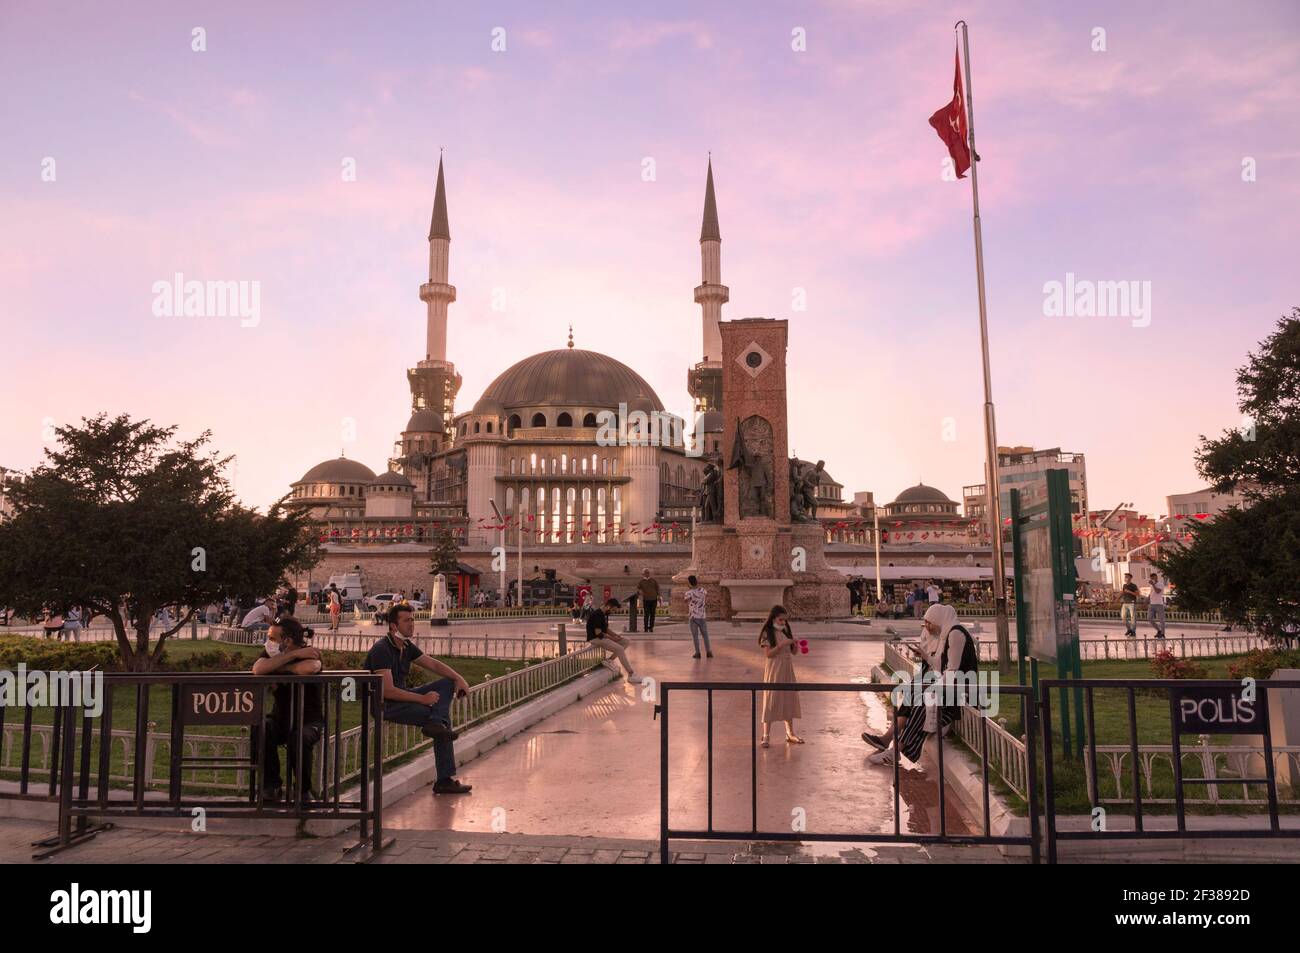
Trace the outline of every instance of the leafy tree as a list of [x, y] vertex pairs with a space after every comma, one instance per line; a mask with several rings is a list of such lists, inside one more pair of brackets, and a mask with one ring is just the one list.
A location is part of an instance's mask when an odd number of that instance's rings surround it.
[[[175, 441], [176, 428], [102, 414], [76, 425], [57, 428], [58, 447], [46, 451], [47, 460], [11, 491], [16, 514], [0, 526], [0, 601], [29, 616], [79, 605], [112, 621], [125, 669], [144, 672], [157, 665], [166, 639], [182, 629], [200, 607], [229, 595], [258, 596], [273, 593], [291, 571], [307, 568], [320, 560], [314, 535], [303, 512], [286, 510], [279, 501], [264, 515], [236, 503], [222, 472], [229, 460], [207, 450], [208, 431], [191, 441]], [[175, 624], [158, 632], [151, 651], [149, 624], [160, 609], [167, 609]]]
[[430, 573], [456, 574], [459, 564], [459, 549], [454, 533], [446, 529], [441, 529], [433, 537], [433, 544]]
[[1219, 492], [1240, 491], [1248, 505], [1224, 511], [1211, 521], [1191, 523], [1191, 546], [1170, 551], [1158, 564], [1178, 587], [1180, 606], [1196, 611], [1218, 608], [1229, 622], [1254, 624], [1265, 638], [1290, 638], [1300, 625], [1300, 308], [1294, 308], [1236, 374], [1242, 425], [1212, 439], [1203, 436], [1196, 457], [1198, 473]]

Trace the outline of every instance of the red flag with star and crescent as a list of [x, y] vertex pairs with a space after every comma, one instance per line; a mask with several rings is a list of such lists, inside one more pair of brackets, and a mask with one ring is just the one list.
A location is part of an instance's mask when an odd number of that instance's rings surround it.
[[955, 48], [954, 53], [955, 70], [953, 98], [950, 103], [941, 108], [930, 117], [929, 122], [946, 145], [954, 163], [958, 178], [964, 178], [970, 166], [970, 156], [967, 120], [959, 60]]

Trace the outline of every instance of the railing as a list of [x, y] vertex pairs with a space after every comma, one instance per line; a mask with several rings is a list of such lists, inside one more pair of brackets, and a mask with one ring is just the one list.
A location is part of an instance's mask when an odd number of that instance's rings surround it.
[[[1260, 746], [1212, 745], [1208, 735], [1200, 735], [1196, 746], [1180, 746], [1184, 775], [1194, 775], [1206, 781], [1204, 796], [1184, 793], [1183, 803], [1200, 805], [1267, 806], [1267, 797], [1250, 797], [1251, 788], [1268, 779]], [[1133, 772], [1124, 766], [1132, 757], [1131, 746], [1096, 745], [1096, 754], [1103, 763], [1098, 767], [1099, 785], [1103, 780], [1109, 790], [1098, 797], [1102, 804], [1130, 804], [1133, 800], [1131, 788]], [[1143, 804], [1175, 804], [1177, 798], [1157, 796], [1157, 782], [1173, 779], [1173, 745], [1138, 745], [1139, 773]], [[1276, 746], [1272, 748], [1274, 777], [1300, 778], [1300, 745]], [[1286, 788], [1279, 786], [1278, 805], [1300, 806], [1300, 787], [1291, 786], [1289, 796], [1284, 795]], [[1240, 797], [1222, 796], [1219, 788], [1240, 788]], [[1091, 761], [1085, 759], [1085, 773], [1090, 790], [1093, 785]], [[1162, 777], [1157, 766], [1162, 760], [1167, 768], [1167, 775]], [[1131, 785], [1126, 792], [1125, 780]]]
[[[656, 716], [662, 716], [660, 737], [660, 863], [670, 863], [670, 840], [740, 840], [869, 843], [1000, 845], [1029, 847], [1033, 864], [1039, 861], [1037, 785], [1036, 772], [1027, 773], [1030, 830], [1026, 835], [993, 834], [990, 814], [989, 745], [981, 742], [972, 748], [981, 763], [983, 822], [979, 832], [972, 834], [951, 834], [947, 828], [944, 731], [935, 732], [938, 766], [938, 834], [920, 834], [902, 829], [900, 766], [897, 731], [893, 738], [893, 832], [759, 830], [758, 823], [758, 692], [820, 693], [824, 692], [889, 693], [897, 686], [891, 683], [662, 682], [660, 686], [660, 701], [655, 707]], [[670, 737], [669, 727], [670, 699], [673, 692], [705, 692], [707, 697], [706, 740], [707, 821], [704, 828], [674, 829], [669, 823]], [[750, 694], [750, 825], [748, 830], [718, 829], [714, 824], [714, 692], [746, 693]], [[1007, 686], [1000, 691], [1020, 699], [1025, 723], [1031, 727], [1028, 739], [1030, 764], [1034, 762], [1034, 744], [1037, 709], [1032, 700], [1032, 689], [1022, 686]]]
[[[531, 606], [527, 607], [450, 609], [448, 613], [448, 621], [463, 621], [536, 618], [541, 619], [571, 617], [571, 608], [567, 606]], [[329, 614], [303, 608], [295, 611], [295, 619], [305, 625], [329, 625], [330, 619]], [[358, 612], [343, 612], [341, 622], [345, 624], [372, 620], [373, 611], [362, 610]], [[412, 614], [417, 622], [430, 621], [432, 611], [421, 608]], [[661, 598], [656, 611], [656, 616], [667, 616], [670, 611], [667, 599]], [[616, 616], [626, 615], [626, 609], [612, 613]], [[643, 611], [638, 603], [638, 616]]]
[[[562, 655], [560, 639], [556, 638], [527, 638], [454, 636], [455, 635], [417, 635], [412, 640], [424, 653], [441, 657], [468, 657], [502, 659], [552, 659]], [[366, 653], [383, 634], [381, 629], [366, 633], [334, 633], [318, 631], [314, 633], [310, 645], [321, 650]], [[264, 634], [237, 628], [213, 627], [212, 639], [232, 644], [261, 645], [264, 641]], [[578, 639], [566, 638], [563, 648], [585, 645], [585, 634], [578, 633]]]
[[[1147, 636], [1111, 638], [1108, 634], [1101, 639], [1080, 639], [1079, 644], [1081, 660], [1101, 660], [1152, 659], [1161, 652], [1169, 652], [1180, 658], [1202, 657], [1206, 658], [1241, 654], [1258, 649], [1270, 648], [1270, 643], [1258, 635], [1245, 633], [1237, 634], [1216, 633], [1212, 636], [1175, 636], [1162, 639]], [[981, 640], [978, 644], [980, 661], [995, 662], [998, 658], [997, 643], [992, 640]], [[1018, 646], [1013, 637], [1010, 647], [1012, 661], [1018, 660]]]
[[[91, 819], [122, 816], [177, 817], [203, 812], [204, 817], [306, 819], [319, 816], [358, 822], [360, 846], [382, 849], [382, 768], [384, 751], [382, 678], [367, 671], [345, 671], [291, 676], [287, 712], [280, 712], [290, 778], [286, 800], [277, 799], [269, 771], [279, 767], [278, 746], [270, 746], [271, 719], [264, 716], [267, 689], [286, 681], [285, 676], [259, 676], [246, 673], [73, 673], [93, 684], [53, 711], [53, 724], [35, 729], [32, 706], [25, 706], [21, 738], [20, 796], [25, 793], [31, 770], [32, 741], [48, 729], [49, 740], [39, 746], [48, 759], [50, 793], [59, 803], [58, 835], [38, 843], [37, 860], [94, 836], [105, 827], [91, 827]], [[357, 786], [346, 794], [342, 710], [349, 701], [359, 704]], [[164, 733], [151, 731], [150, 702], [155, 688], [168, 694], [170, 729]], [[247, 738], [196, 735], [187, 740], [187, 728], [218, 724], [248, 731]], [[121, 697], [134, 702], [133, 730], [116, 731], [114, 699]], [[307, 722], [305, 706], [309, 686], [320, 686], [320, 721]], [[295, 766], [319, 760], [322, 783], [318, 792]], [[153, 781], [163, 741], [166, 737], [166, 784]], [[9, 760], [0, 750], [0, 764]]]
[[[179, 739], [146, 719], [143, 745], [138, 744], [136, 730], [101, 727], [97, 742], [108, 754], [95, 765], [105, 765], [110, 787], [138, 782], [144, 790], [161, 790], [169, 784], [168, 767], [172, 762], [175, 744], [188, 765], [179, 774], [179, 789], [185, 791], [247, 791], [255, 769], [250, 760], [255, 732], [243, 727], [238, 734], [205, 734], [185, 732]], [[23, 706], [21, 723], [5, 719], [6, 714], [20, 710], [0, 707], [0, 781], [10, 779], [0, 797], [50, 800], [58, 797], [58, 768], [64, 728], [63, 709], [54, 705], [49, 724], [35, 722], [33, 707]], [[608, 656], [604, 649], [581, 642], [575, 651], [472, 686], [465, 697], [454, 699], [450, 708], [453, 728], [461, 730], [478, 725], [601, 665]], [[314, 761], [312, 771], [313, 791], [350, 783], [360, 777], [364, 749], [361, 726], [343, 727], [340, 721], [329, 741], [338, 751], [337, 762], [325, 757]], [[383, 764], [407, 757], [430, 743], [418, 728], [390, 722], [383, 735]], [[190, 676], [228, 682], [254, 678], [248, 672]], [[165, 684], [169, 674], [152, 676]], [[98, 784], [98, 766], [89, 775]], [[200, 766], [221, 763], [221, 768]], [[265, 684], [265, 678], [248, 684]], [[466, 640], [479, 645], [483, 640]]]

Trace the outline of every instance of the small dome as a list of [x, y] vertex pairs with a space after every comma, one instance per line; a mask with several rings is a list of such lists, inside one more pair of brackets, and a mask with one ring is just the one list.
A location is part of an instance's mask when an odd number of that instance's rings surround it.
[[413, 488], [414, 484], [403, 474], [395, 470], [390, 470], [372, 481], [371, 485], [376, 487], [381, 486], [392, 486], [404, 488]]
[[627, 403], [629, 412], [634, 412], [639, 411], [648, 415], [653, 413], [657, 410], [662, 410], [662, 406], [656, 407], [656, 401], [648, 397], [644, 393], [640, 393]]
[[404, 432], [433, 433], [442, 433], [444, 429], [443, 418], [435, 411], [426, 408], [414, 411], [407, 424]]
[[949, 504], [953, 502], [941, 490], [918, 482], [916, 486], [906, 489], [899, 494], [893, 503], [942, 503]]
[[368, 483], [375, 479], [375, 473], [362, 463], [342, 457], [325, 461], [309, 469], [298, 482], [303, 483]]

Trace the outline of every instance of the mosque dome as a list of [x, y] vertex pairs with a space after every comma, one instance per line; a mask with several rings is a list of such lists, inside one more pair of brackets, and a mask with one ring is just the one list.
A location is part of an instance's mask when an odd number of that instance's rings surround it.
[[377, 478], [371, 483], [372, 487], [391, 486], [404, 489], [413, 487], [414, 485], [411, 480], [401, 473], [394, 470], [390, 470]]
[[492, 402], [506, 409], [536, 406], [597, 407], [615, 409], [624, 401], [630, 406], [640, 397], [644, 398], [648, 409], [663, 411], [664, 406], [649, 384], [635, 371], [609, 356], [590, 350], [564, 348], [540, 353], [519, 361], [497, 377], [484, 392], [476, 408]]
[[443, 418], [436, 411], [425, 408], [413, 412], [403, 432], [428, 433], [441, 434], [444, 430]]
[[303, 483], [369, 483], [375, 479], [375, 473], [368, 467], [358, 461], [341, 457], [327, 460], [309, 469], [298, 482]]
[[893, 502], [897, 504], [910, 503], [938, 503], [949, 504], [953, 502], [941, 490], [921, 483], [903, 490]]

